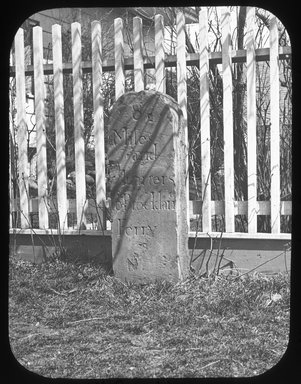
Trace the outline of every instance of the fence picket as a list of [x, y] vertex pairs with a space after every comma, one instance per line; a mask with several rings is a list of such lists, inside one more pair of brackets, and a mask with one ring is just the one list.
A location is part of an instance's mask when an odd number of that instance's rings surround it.
[[9, 197], [10, 210], [9, 217], [9, 225], [11, 229], [13, 227], [12, 210], [13, 212], [12, 206], [13, 208], [13, 202], [12, 183], [12, 169], [11, 165], [13, 160], [12, 139], [10, 133], [9, 136], [9, 179], [8, 181]]
[[275, 16], [273, 16], [270, 25], [270, 99], [271, 133], [270, 135], [271, 139], [271, 210], [271, 233], [280, 233], [280, 137], [279, 114], [279, 70], [278, 57], [279, 53], [278, 40], [278, 31], [277, 20]]
[[[185, 24], [185, 17], [183, 12], [178, 12], [176, 18], [177, 44], [176, 52], [177, 60], [177, 93], [178, 103], [183, 115], [183, 126], [185, 138], [185, 144], [188, 149], [188, 132], [187, 109], [187, 98], [186, 65], [186, 47]], [[186, 190], [187, 212], [187, 221], [189, 226], [190, 221], [189, 212], [189, 172], [188, 174], [189, 166], [189, 160], [187, 155], [185, 164], [186, 184]]]
[[233, 112], [232, 89], [232, 71], [231, 67], [232, 63], [231, 56], [231, 35], [230, 16], [230, 12], [227, 8], [223, 7], [221, 24], [222, 34], [222, 57], [223, 105], [224, 138], [224, 174], [225, 196], [225, 232], [235, 232], [234, 202], [234, 164], [233, 131]]
[[144, 90], [144, 70], [143, 57], [142, 38], [143, 40], [142, 31], [142, 19], [139, 17], [133, 17], [133, 41], [134, 51], [133, 55], [134, 63], [134, 88], [136, 92]]
[[16, 107], [17, 109], [16, 122], [18, 129], [18, 134], [17, 138], [18, 144], [19, 174], [18, 173], [19, 178], [18, 182], [19, 186], [20, 196], [21, 228], [27, 228], [30, 226], [29, 209], [28, 173], [27, 139], [26, 107], [25, 86], [25, 68], [24, 45], [24, 29], [19, 28], [15, 36], [15, 55], [16, 77]]
[[[13, 217], [13, 200], [15, 196], [14, 197], [13, 188], [13, 184], [12, 184], [15, 174], [15, 172], [13, 172], [14, 158], [14, 139], [13, 114], [13, 104], [11, 94], [9, 97], [9, 176], [8, 185], [9, 191], [10, 205], [9, 224], [10, 228], [12, 228], [14, 224]], [[12, 50], [10, 52], [10, 65], [13, 65], [13, 61]]]
[[257, 137], [256, 132], [256, 73], [255, 50], [254, 34], [255, 26], [255, 7], [247, 7], [247, 18], [246, 22], [247, 26], [246, 49], [247, 48], [247, 125], [247, 147], [248, 145], [247, 154], [248, 180], [248, 233], [257, 233], [257, 213], [256, 209], [257, 201], [257, 167], [256, 144]]
[[114, 39], [115, 49], [115, 100], [116, 100], [125, 93], [125, 81], [124, 58], [124, 46], [123, 25], [123, 21], [120, 17], [114, 20], [114, 33], [115, 41]]
[[205, 9], [200, 11], [199, 16], [199, 42], [200, 56], [199, 60], [200, 90], [200, 117], [201, 139], [201, 161], [202, 183], [202, 228], [202, 232], [211, 232], [211, 176], [210, 143], [210, 115], [209, 92], [209, 76], [208, 43], [207, 24], [208, 26], [207, 14], [207, 10]]
[[164, 48], [164, 19], [162, 15], [155, 15], [155, 70], [156, 86], [156, 90], [165, 94], [166, 90], [165, 64], [164, 61], [165, 57]]
[[65, 143], [65, 133], [64, 110], [64, 97], [63, 82], [62, 49], [61, 26], [57, 24], [52, 26], [53, 63], [54, 99], [55, 126], [56, 138], [56, 166], [57, 188], [56, 187], [57, 195], [57, 209], [59, 217], [59, 227], [62, 231], [67, 228], [67, 202], [66, 179], [66, 166]]
[[81, 44], [81, 25], [77, 22], [71, 24], [72, 46], [72, 62], [73, 84], [74, 117], [74, 132], [75, 154], [76, 189], [77, 213], [77, 224], [79, 228], [86, 225], [86, 193], [85, 170], [85, 152], [84, 131], [83, 108], [83, 94], [82, 79], [81, 56], [82, 47]]
[[45, 106], [44, 102], [45, 96], [45, 89], [43, 67], [43, 32], [40, 26], [33, 27], [33, 50], [34, 72], [35, 113], [36, 117], [37, 161], [37, 181], [38, 187], [39, 209], [39, 228], [44, 229], [48, 228], [48, 215], [46, 199], [47, 191], [47, 168], [46, 145], [46, 136], [45, 113]]
[[101, 33], [101, 25], [99, 21], [93, 21], [91, 27], [92, 25], [92, 71], [93, 93], [93, 101], [94, 115], [93, 119], [94, 125], [95, 155], [96, 191], [96, 202], [98, 209], [98, 224], [100, 229], [106, 229], [106, 221], [104, 213], [104, 204], [106, 197], [105, 170], [105, 152], [104, 129], [103, 95], [102, 92], [102, 56]]

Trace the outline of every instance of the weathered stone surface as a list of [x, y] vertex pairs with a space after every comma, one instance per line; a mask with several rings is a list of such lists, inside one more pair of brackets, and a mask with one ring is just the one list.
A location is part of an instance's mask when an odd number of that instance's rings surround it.
[[154, 91], [142, 91], [138, 93], [133, 92], [127, 93], [117, 100], [112, 110], [109, 128], [109, 148], [108, 152], [109, 166], [109, 182], [111, 187], [112, 227], [112, 240], [113, 268], [115, 275], [123, 280], [132, 281], [153, 281], [158, 279], [173, 280], [183, 279], [187, 276], [189, 268], [188, 255], [188, 238], [187, 211], [185, 185], [186, 181], [185, 166], [187, 151], [185, 144], [181, 112], [176, 102], [170, 97]]

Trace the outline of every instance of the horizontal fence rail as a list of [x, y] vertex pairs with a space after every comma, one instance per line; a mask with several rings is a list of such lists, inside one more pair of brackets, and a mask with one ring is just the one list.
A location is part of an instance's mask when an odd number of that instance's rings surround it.
[[[43, 65], [42, 27], [33, 28], [33, 65], [26, 65], [24, 57], [24, 33], [20, 28], [15, 37], [15, 65], [10, 65], [10, 76], [16, 79], [16, 124], [18, 131], [18, 197], [11, 192], [11, 225], [15, 228], [27, 229], [32, 226], [31, 214], [38, 214], [39, 229], [82, 230], [97, 230], [109, 228], [109, 207], [107, 198], [105, 166], [105, 138], [103, 85], [102, 74], [112, 71], [115, 75], [115, 99], [125, 92], [125, 71], [133, 70], [134, 88], [136, 92], [145, 89], [145, 70], [155, 69], [155, 89], [166, 93], [166, 82], [165, 69], [175, 67], [177, 75], [177, 100], [182, 111], [187, 144], [188, 140], [187, 97], [187, 67], [196, 67], [199, 71], [200, 106], [201, 170], [201, 195], [189, 202], [189, 186], [187, 182], [187, 201], [189, 219], [201, 219], [203, 233], [211, 233], [213, 216], [223, 216], [225, 220], [225, 233], [235, 233], [235, 218], [239, 215], [246, 215], [248, 224], [248, 235], [257, 235], [257, 216], [271, 216], [271, 235], [280, 234], [280, 215], [292, 216], [292, 201], [280, 201], [279, 61], [290, 57], [292, 48], [279, 46], [276, 18], [272, 16], [270, 26], [270, 48], [255, 49], [254, 36], [255, 10], [247, 7], [246, 38], [246, 49], [233, 50], [231, 44], [232, 35], [229, 9], [224, 7], [221, 16], [221, 52], [210, 52], [208, 48], [208, 22], [206, 9], [199, 12], [199, 34], [198, 41], [199, 53], [187, 53], [185, 43], [185, 18], [181, 12], [177, 14], [176, 22], [177, 40], [176, 55], [167, 55], [164, 51], [164, 18], [156, 14], [154, 26], [155, 35], [154, 46], [155, 56], [143, 56], [143, 25], [140, 17], [133, 18], [133, 57], [124, 57], [124, 30], [123, 19], [114, 19], [114, 60], [104, 60], [102, 53], [102, 26], [98, 20], [91, 23], [91, 61], [82, 61], [81, 24], [71, 23], [72, 63], [62, 63], [62, 40], [61, 27], [55, 24], [52, 29], [53, 63]], [[256, 62], [268, 61], [270, 66], [271, 143], [271, 201], [257, 201], [256, 89]], [[232, 98], [233, 90], [232, 67], [234, 63], [246, 63], [247, 104], [247, 159], [248, 201], [237, 201], [234, 196], [234, 179], [233, 102]], [[224, 201], [212, 200], [210, 105], [209, 72], [213, 65], [221, 65], [223, 92], [224, 174]], [[95, 199], [88, 198], [86, 192], [84, 125], [83, 84], [85, 73], [92, 73], [93, 118], [95, 147]], [[44, 77], [53, 74], [56, 159], [56, 198], [47, 195], [47, 169]], [[73, 75], [73, 103], [76, 198], [67, 198], [65, 130], [64, 92], [63, 81], [64, 75]], [[27, 130], [25, 103], [25, 76], [33, 76], [37, 141], [37, 175], [38, 197], [29, 197], [30, 183], [28, 171]], [[75, 223], [71, 223], [70, 215], [76, 216]], [[56, 217], [50, 225], [50, 215]], [[184, 166], [188, 170], [188, 162]]]
[[[258, 215], [262, 215], [266, 216], [271, 214], [271, 201], [257, 201], [255, 205], [256, 213]], [[203, 203], [202, 200], [191, 200], [189, 203], [189, 211], [190, 217], [196, 216], [202, 214], [202, 207]], [[234, 215], [247, 215], [248, 209], [248, 201], [234, 201], [233, 204]], [[225, 215], [225, 205], [224, 201], [211, 201], [211, 215]], [[292, 206], [290, 201], [281, 201], [280, 206], [280, 215], [292, 215]], [[97, 215], [98, 206], [94, 199], [87, 199], [86, 213], [89, 214]], [[39, 198], [31, 198], [29, 201], [29, 213], [39, 213]], [[46, 204], [50, 213], [55, 214], [58, 210], [56, 203], [52, 199], [48, 199]], [[76, 213], [76, 199], [67, 199], [67, 208], [69, 213]], [[20, 199], [14, 199], [12, 202], [12, 212], [20, 210]]]
[[[242, 49], [240, 50], [231, 50], [232, 63], [245, 63], [247, 60], [247, 49]], [[257, 62], [270, 61], [270, 48], [260, 48], [255, 50], [255, 61]], [[209, 66], [220, 64], [222, 64], [222, 52], [208, 52]], [[194, 66], [199, 68], [199, 53], [186, 53], [186, 66]], [[164, 59], [164, 64], [165, 68], [177, 67], [177, 59], [176, 55], [166, 55]], [[115, 71], [115, 60], [107, 59], [109, 60], [104, 59], [102, 67], [103, 72], [111, 72]], [[279, 60], [283, 60], [289, 58], [291, 54], [291, 47], [285, 46], [283, 47], [279, 47]], [[155, 68], [155, 64], [156, 56], [149, 56], [143, 58], [144, 69], [150, 69]], [[124, 70], [134, 70], [134, 59], [131, 57], [124, 57]], [[90, 73], [92, 69], [92, 61], [82, 61], [81, 66], [83, 73]], [[49, 75], [53, 74], [53, 63], [43, 64], [44, 71], [44, 75]], [[68, 74], [72, 73], [72, 63], [63, 63], [63, 73]], [[25, 76], [32, 76], [34, 71], [33, 65], [25, 65]], [[10, 68], [10, 76], [16, 76], [16, 71], [15, 66], [11, 65]]]

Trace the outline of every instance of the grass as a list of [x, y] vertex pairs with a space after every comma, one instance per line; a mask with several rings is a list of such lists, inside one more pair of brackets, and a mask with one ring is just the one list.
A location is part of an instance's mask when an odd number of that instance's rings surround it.
[[99, 266], [91, 264], [78, 264], [57, 260], [39, 265], [10, 259], [9, 308], [9, 333], [12, 352], [18, 361], [29, 370], [47, 377], [76, 378], [110, 378], [215, 377], [241, 377], [259, 375], [275, 365], [281, 358], [287, 347], [289, 331], [289, 310], [290, 284], [288, 275], [245, 275], [240, 278], [221, 276], [206, 279], [198, 277], [191, 278], [184, 282], [176, 284], [161, 282], [139, 286], [123, 282], [104, 272]]

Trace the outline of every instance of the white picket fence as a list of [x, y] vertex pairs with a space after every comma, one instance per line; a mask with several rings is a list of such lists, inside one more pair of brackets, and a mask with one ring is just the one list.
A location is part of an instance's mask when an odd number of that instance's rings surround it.
[[[115, 70], [115, 98], [120, 97], [125, 91], [125, 68], [134, 70], [134, 90], [139, 91], [144, 89], [144, 72], [146, 68], [155, 67], [156, 90], [165, 92], [166, 86], [165, 67], [176, 67], [177, 75], [177, 100], [183, 113], [185, 126], [187, 132], [187, 66], [195, 65], [199, 66], [200, 84], [200, 109], [202, 172], [202, 200], [189, 201], [189, 193], [187, 187], [187, 201], [190, 217], [194, 217], [202, 212], [202, 233], [212, 233], [212, 215], [225, 215], [225, 232], [235, 236], [256, 237], [257, 227], [257, 215], [271, 215], [271, 235], [283, 237], [291, 235], [280, 234], [280, 215], [291, 215], [291, 201], [280, 201], [279, 90], [279, 59], [284, 58], [291, 54], [290, 47], [279, 47], [276, 18], [272, 16], [270, 28], [270, 48], [258, 49], [254, 48], [255, 12], [254, 8], [247, 8], [247, 25], [246, 50], [233, 51], [231, 45], [231, 32], [230, 13], [227, 8], [223, 8], [221, 29], [222, 37], [222, 52], [208, 52], [208, 23], [206, 9], [199, 12], [199, 53], [186, 53], [185, 38], [185, 19], [183, 13], [178, 13], [176, 21], [177, 40], [176, 55], [166, 55], [164, 51], [164, 21], [161, 15], [155, 15], [155, 55], [150, 60], [143, 56], [142, 20], [138, 16], [133, 19], [133, 57], [124, 57], [123, 20], [119, 18], [114, 20], [114, 36], [115, 54], [113, 62], [102, 60], [102, 30], [100, 21], [93, 21], [91, 26], [92, 60], [88, 62], [82, 62], [81, 25], [76, 22], [71, 24], [72, 48], [72, 63], [62, 63], [62, 43], [61, 26], [52, 25], [53, 64], [43, 64], [43, 54], [42, 27], [33, 27], [33, 66], [25, 65], [24, 54], [24, 31], [20, 28], [15, 36], [14, 47], [14, 65], [10, 74], [16, 78], [16, 115], [18, 155], [18, 169], [20, 198], [14, 200], [10, 185], [11, 212], [21, 212], [20, 228], [25, 230], [30, 228], [30, 213], [38, 212], [39, 228], [45, 231], [49, 230], [49, 212], [58, 212], [60, 230], [68, 231], [67, 218], [68, 212], [76, 212], [78, 227], [80, 223], [84, 223], [87, 229], [87, 214], [98, 212], [98, 219], [103, 222], [103, 205], [106, 200], [104, 128], [104, 114], [102, 88], [102, 72]], [[257, 201], [256, 94], [256, 61], [268, 60], [270, 67], [270, 97], [271, 131], [270, 145], [271, 155], [271, 201]], [[247, 62], [247, 127], [248, 201], [234, 201], [234, 148], [233, 137], [232, 72], [231, 67], [233, 62]], [[222, 63], [223, 100], [225, 201], [211, 201], [210, 143], [209, 62]], [[94, 201], [86, 199], [85, 156], [83, 102], [83, 70], [92, 72], [93, 89], [96, 189], [96, 197]], [[67, 200], [63, 77], [65, 72], [71, 72], [73, 77], [75, 162], [76, 178], [76, 200]], [[55, 202], [47, 196], [47, 176], [44, 77], [46, 73], [53, 74], [56, 144], [57, 190]], [[33, 75], [37, 142], [37, 168], [38, 198], [30, 199], [28, 195], [28, 170], [27, 131], [25, 101], [25, 75]], [[248, 233], [235, 234], [235, 218], [238, 214], [248, 216]]]

